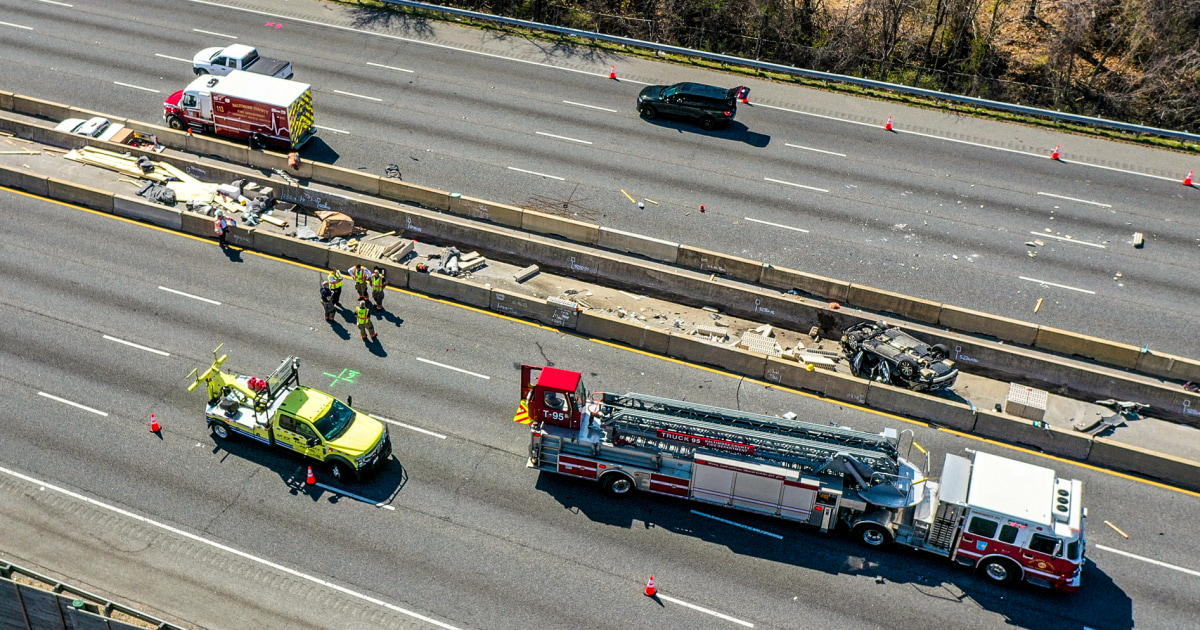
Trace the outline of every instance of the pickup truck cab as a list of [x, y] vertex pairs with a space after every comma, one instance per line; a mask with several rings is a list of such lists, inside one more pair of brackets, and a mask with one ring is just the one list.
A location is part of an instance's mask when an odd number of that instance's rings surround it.
[[219, 368], [228, 356], [215, 357], [213, 366], [197, 377], [188, 390], [192, 391], [202, 383], [206, 383], [209, 396], [205, 411], [206, 422], [214, 436], [221, 440], [243, 437], [270, 446], [275, 446], [326, 464], [332, 476], [341, 481], [357, 481], [366, 473], [383, 465], [393, 451], [386, 425], [373, 417], [357, 411], [329, 394], [298, 384], [299, 357], [288, 357], [266, 380], [225, 372]]
[[294, 75], [291, 62], [272, 59], [260, 56], [256, 48], [241, 44], [235, 44], [224, 47], [215, 47], [203, 49], [193, 57], [193, 69], [197, 76], [205, 74], [225, 75], [234, 70], [238, 70], [286, 79], [292, 79]]

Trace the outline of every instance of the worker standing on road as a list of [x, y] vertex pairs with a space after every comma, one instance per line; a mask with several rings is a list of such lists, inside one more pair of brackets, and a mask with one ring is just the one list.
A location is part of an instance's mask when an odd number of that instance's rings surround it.
[[342, 287], [343, 277], [339, 269], [332, 267], [327, 277], [327, 282], [332, 292], [332, 298], [331, 303], [336, 307], [341, 307], [340, 298]]
[[359, 301], [356, 313], [357, 324], [363, 340], [367, 340], [369, 336], [372, 341], [377, 337], [370, 316], [369, 302], [365, 298]]
[[232, 219], [225, 216], [223, 211], [218, 209], [214, 223], [214, 230], [217, 235], [220, 247], [224, 248], [228, 247], [226, 237], [228, 230], [235, 226], [236, 222]]
[[333, 301], [333, 293], [328, 281], [321, 282], [320, 297], [324, 311], [325, 321], [334, 321], [334, 311], [335, 307]]
[[366, 267], [361, 264], [356, 264], [348, 270], [350, 277], [354, 280], [357, 293], [360, 299], [366, 300], [368, 295], [368, 284], [371, 278], [371, 273]]
[[385, 270], [376, 265], [372, 272], [370, 282], [372, 293], [372, 297], [375, 303], [375, 308], [381, 310], [386, 287], [388, 286]]

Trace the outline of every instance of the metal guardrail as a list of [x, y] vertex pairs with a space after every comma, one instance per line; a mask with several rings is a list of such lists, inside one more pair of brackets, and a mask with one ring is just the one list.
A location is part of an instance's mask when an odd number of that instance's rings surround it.
[[619, 44], [705, 59], [718, 62], [822, 80], [852, 84], [870, 88], [1001, 110], [1135, 133], [1159, 136], [1200, 143], [1200, 134], [1151, 127], [972, 97], [873, 80], [806, 69], [697, 50], [541, 23], [409, 0], [381, 0], [385, 3], [525, 28]]

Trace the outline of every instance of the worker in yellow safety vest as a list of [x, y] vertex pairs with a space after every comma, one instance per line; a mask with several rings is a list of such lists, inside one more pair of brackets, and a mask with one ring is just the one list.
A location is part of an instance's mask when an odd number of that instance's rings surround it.
[[359, 301], [356, 313], [357, 324], [363, 340], [368, 340], [368, 334], [372, 341], [377, 337], [370, 316], [369, 302], [365, 299]]
[[361, 264], [356, 264], [348, 270], [350, 277], [354, 280], [357, 293], [360, 299], [367, 299], [368, 293], [368, 284], [371, 278], [371, 273], [366, 267]]
[[340, 271], [336, 268], [331, 268], [327, 277], [327, 281], [333, 294], [331, 302], [335, 307], [341, 307], [340, 298], [342, 287], [343, 277]]
[[370, 283], [372, 291], [372, 297], [375, 303], [375, 308], [381, 310], [384, 297], [385, 290], [388, 285], [385, 270], [376, 265], [372, 272]]

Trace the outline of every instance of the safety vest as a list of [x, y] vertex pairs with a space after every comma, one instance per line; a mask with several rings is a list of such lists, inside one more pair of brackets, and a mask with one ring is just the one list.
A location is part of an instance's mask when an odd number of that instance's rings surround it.
[[342, 285], [342, 276], [339, 270], [335, 269], [328, 274], [328, 279], [331, 289], [340, 289]]
[[370, 271], [363, 267], [357, 266], [351, 269], [355, 283], [366, 283], [370, 277]]
[[215, 232], [218, 234], [223, 234], [230, 226], [231, 228], [231, 223], [226, 217], [222, 216], [215, 220], [214, 225]]
[[357, 325], [361, 326], [366, 325], [369, 321], [369, 309], [361, 306], [356, 309]]
[[372, 275], [370, 282], [371, 286], [374, 291], [382, 291], [385, 286], [385, 278], [382, 272]]

